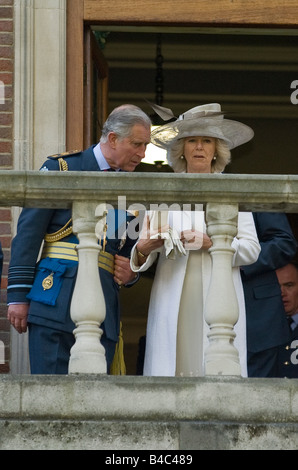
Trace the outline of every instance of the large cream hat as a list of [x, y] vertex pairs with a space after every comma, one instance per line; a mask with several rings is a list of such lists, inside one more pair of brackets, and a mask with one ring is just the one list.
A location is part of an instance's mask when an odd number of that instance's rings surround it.
[[253, 138], [254, 134], [253, 130], [245, 124], [237, 121], [225, 119], [219, 103], [212, 103], [195, 107], [182, 114], [174, 121], [158, 127], [151, 132], [151, 142], [155, 145], [164, 149], [168, 149], [179, 139], [191, 136], [212, 137], [218, 138], [224, 140], [230, 149], [232, 149], [247, 142]]

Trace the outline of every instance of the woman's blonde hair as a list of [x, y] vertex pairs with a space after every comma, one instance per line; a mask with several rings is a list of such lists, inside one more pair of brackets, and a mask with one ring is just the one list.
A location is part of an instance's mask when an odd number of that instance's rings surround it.
[[[187, 163], [185, 157], [183, 156], [184, 142], [184, 137], [174, 142], [172, 146], [168, 149], [167, 154], [167, 158], [168, 164], [172, 167], [174, 171], [178, 173], [187, 171]], [[225, 169], [226, 165], [230, 163], [231, 159], [231, 153], [229, 148], [226, 142], [219, 138], [215, 138], [215, 156], [216, 158], [212, 160], [211, 167], [211, 173], [221, 173]]]

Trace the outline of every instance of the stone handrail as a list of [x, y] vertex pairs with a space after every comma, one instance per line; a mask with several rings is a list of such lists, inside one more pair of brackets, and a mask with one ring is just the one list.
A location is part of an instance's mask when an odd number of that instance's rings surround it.
[[151, 203], [182, 204], [215, 202], [230, 203], [238, 203], [240, 211], [261, 211], [298, 212], [298, 175], [260, 175], [204, 174], [140, 173], [126, 173], [68, 172], [62, 173], [51, 172], [0, 170], [0, 206], [45, 207], [70, 208], [73, 201], [96, 201], [105, 200], [112, 204], [118, 203], [118, 196], [125, 196], [128, 204], [138, 202], [148, 206]]
[[[207, 230], [211, 238], [215, 237], [211, 253], [213, 267], [210, 286], [206, 303], [206, 321], [210, 324], [209, 344], [205, 358], [205, 375], [240, 375], [239, 355], [233, 345], [234, 333], [233, 327], [238, 318], [238, 307], [232, 278], [231, 261], [233, 254], [231, 243], [237, 231], [237, 211], [261, 211], [298, 212], [298, 177], [293, 175], [213, 175], [150, 173], [120, 173], [74, 172], [0, 171], [0, 206], [71, 208], [73, 217], [73, 229], [79, 238], [78, 251], [79, 264], [77, 279], [71, 305], [71, 315], [76, 325], [74, 332], [76, 341], [72, 349], [68, 373], [90, 373], [101, 374], [106, 373], [106, 364], [104, 350], [100, 342], [102, 331], [100, 327], [105, 317], [105, 305], [97, 265], [100, 246], [97, 242], [104, 226], [106, 204], [116, 207], [156, 209], [152, 205], [164, 204], [168, 207], [174, 204], [182, 209], [195, 208], [196, 204], [205, 204]], [[217, 278], [224, 282], [225, 297], [220, 303], [215, 301], [217, 293]]]

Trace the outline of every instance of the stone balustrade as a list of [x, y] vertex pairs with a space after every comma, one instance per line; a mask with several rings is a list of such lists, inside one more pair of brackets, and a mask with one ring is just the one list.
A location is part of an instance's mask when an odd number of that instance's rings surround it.
[[[210, 342], [206, 352], [206, 375], [240, 375], [239, 358], [233, 344], [235, 334], [232, 327], [238, 319], [238, 307], [231, 274], [232, 240], [237, 232], [237, 211], [261, 211], [298, 212], [298, 177], [286, 175], [218, 175], [135, 173], [118, 173], [70, 172], [64, 173], [27, 171], [29, 172], [0, 171], [0, 206], [72, 208], [73, 228], [79, 239], [78, 251], [79, 263], [78, 274], [71, 306], [71, 315], [76, 325], [75, 334], [76, 341], [71, 353], [69, 373], [77, 373], [106, 374], [106, 365], [103, 348], [100, 342], [101, 332], [100, 326], [104, 319], [105, 306], [97, 266], [97, 260], [100, 246], [97, 242], [97, 237], [102, 232], [106, 213], [106, 204], [127, 209], [134, 208], [153, 209], [161, 205], [189, 210], [199, 203], [205, 206], [207, 230], [211, 237], [216, 236], [211, 252], [213, 267], [206, 307], [206, 320], [211, 328]], [[218, 279], [225, 283], [226, 296], [221, 301], [220, 309], [215, 305]]]

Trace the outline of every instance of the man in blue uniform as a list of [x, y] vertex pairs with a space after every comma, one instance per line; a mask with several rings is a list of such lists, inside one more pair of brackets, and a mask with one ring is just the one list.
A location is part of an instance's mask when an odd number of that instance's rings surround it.
[[282, 299], [284, 306], [286, 316], [289, 326], [290, 335], [288, 343], [287, 342], [279, 348], [279, 368], [278, 377], [298, 378], [298, 266], [297, 262], [292, 262], [281, 268], [276, 270], [276, 273], [281, 290]]
[[[74, 248], [79, 241], [72, 232], [71, 210], [31, 209], [24, 208], [19, 218], [17, 233], [12, 243], [8, 279], [8, 319], [18, 332], [22, 333], [29, 329], [29, 350], [31, 374], [67, 374], [71, 347], [74, 343], [73, 331], [75, 326], [70, 317], [70, 305], [76, 277], [78, 264]], [[145, 149], [150, 140], [151, 120], [139, 107], [127, 104], [114, 109], [104, 124], [100, 142], [84, 151], [70, 153], [49, 157], [41, 167], [42, 171], [62, 170], [77, 171], [134, 171], [145, 155]], [[110, 369], [119, 335], [120, 320], [119, 297], [119, 285], [130, 285], [135, 282], [135, 274], [131, 271], [129, 263], [130, 250], [135, 242], [127, 236], [124, 244], [121, 230], [121, 238], [117, 238], [119, 228], [115, 227], [115, 235], [106, 239], [105, 250], [99, 254], [99, 272], [106, 304], [106, 314], [101, 341], [106, 350], [107, 370]], [[108, 235], [110, 224], [122, 217], [125, 226], [133, 218], [125, 212], [125, 216], [112, 212], [112, 221], [107, 215]], [[57, 242], [62, 242], [64, 247], [74, 255], [70, 258], [61, 250], [57, 256]], [[43, 240], [44, 244], [41, 260], [37, 262]], [[51, 277], [52, 282], [47, 284], [47, 288], [43, 288]]]

